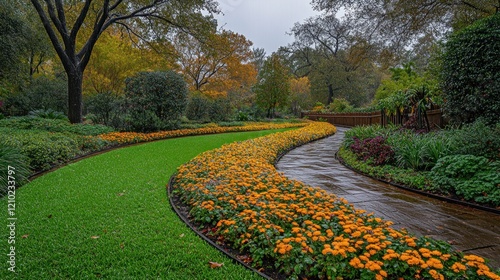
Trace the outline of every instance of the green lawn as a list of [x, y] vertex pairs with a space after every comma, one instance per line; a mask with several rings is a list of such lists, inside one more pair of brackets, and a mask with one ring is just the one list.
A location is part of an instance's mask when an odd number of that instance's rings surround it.
[[[2, 244], [0, 279], [52, 279], [81, 278], [134, 279], [255, 279], [260, 277], [233, 263], [221, 253], [204, 242], [186, 227], [171, 209], [167, 198], [165, 185], [178, 166], [204, 151], [216, 148], [226, 143], [263, 136], [280, 130], [269, 131], [234, 133], [188, 137], [164, 140], [115, 150], [71, 164], [41, 177], [16, 191], [16, 236], [14, 245], [8, 245], [9, 233], [6, 198], [0, 200], [0, 217], [5, 225], [1, 231]], [[15, 246], [16, 262], [16, 274], [8, 271], [8, 255], [10, 246]], [[209, 268], [208, 261], [224, 263], [223, 267], [216, 269]]]

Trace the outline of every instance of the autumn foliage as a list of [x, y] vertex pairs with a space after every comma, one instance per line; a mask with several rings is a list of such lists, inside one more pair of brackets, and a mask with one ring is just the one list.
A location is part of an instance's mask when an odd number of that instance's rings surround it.
[[178, 169], [173, 185], [174, 193], [190, 206], [190, 214], [194, 220], [211, 229], [218, 239], [231, 244], [237, 249], [250, 255], [255, 267], [270, 266], [293, 278], [364, 279], [500, 279], [485, 263], [483, 258], [473, 255], [466, 255], [452, 250], [449, 244], [424, 237], [418, 238], [406, 232], [393, 229], [390, 222], [374, 216], [354, 207], [346, 201], [324, 191], [287, 178], [275, 170], [274, 163], [278, 156], [291, 148], [335, 133], [336, 127], [326, 123], [313, 123], [303, 128], [224, 146], [218, 149], [203, 153]]

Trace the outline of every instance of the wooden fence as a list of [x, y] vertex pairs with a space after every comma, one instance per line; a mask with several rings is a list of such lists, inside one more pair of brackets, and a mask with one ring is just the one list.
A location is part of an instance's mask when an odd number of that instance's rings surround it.
[[[379, 111], [378, 112], [360, 113], [328, 113], [306, 112], [301, 112], [301, 117], [306, 117], [311, 120], [325, 120], [335, 125], [350, 127], [377, 124], [385, 125], [390, 124], [402, 125], [409, 118], [409, 114], [399, 114], [390, 116]], [[427, 110], [427, 116], [431, 128], [438, 127], [444, 127], [447, 122], [443, 117], [441, 109]]]

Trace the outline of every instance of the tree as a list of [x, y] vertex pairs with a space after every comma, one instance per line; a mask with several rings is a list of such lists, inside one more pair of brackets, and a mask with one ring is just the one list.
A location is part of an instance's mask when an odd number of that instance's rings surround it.
[[266, 58], [266, 53], [264, 48], [253, 48], [253, 56], [252, 61], [257, 69], [258, 73], [262, 69], [264, 62]]
[[[68, 117], [72, 123], [80, 123], [82, 119], [82, 94], [83, 74], [89, 62], [93, 50], [96, 43], [105, 30], [115, 23], [124, 27], [133, 34], [150, 39], [161, 34], [168, 34], [173, 28], [195, 33], [195, 30], [202, 30], [205, 26], [213, 26], [212, 13], [217, 12], [216, 3], [211, 0], [168, 0], [136, 1], [111, 0], [94, 1], [90, 0], [78, 1], [47, 0], [30, 0], [37, 12], [55, 50], [63, 65], [68, 79]], [[84, 37], [79, 35], [82, 29], [91, 29], [90, 35]], [[208, 11], [209, 16], [202, 15], [202, 11]], [[155, 29], [161, 31], [156, 33]]]
[[227, 92], [243, 88], [248, 88], [255, 82], [255, 78], [257, 74], [254, 66], [250, 61], [253, 54], [250, 48], [252, 43], [242, 35], [230, 31], [223, 30], [223, 31], [210, 35], [206, 41], [202, 42], [187, 34], [179, 34], [176, 41], [175, 47], [179, 54], [178, 62], [180, 65], [181, 71], [189, 82], [191, 91], [198, 91], [210, 96], [227, 96]]
[[12, 83], [20, 84], [36, 73], [40, 72], [41, 65], [52, 55], [50, 45], [47, 37], [40, 28], [33, 21], [33, 12], [25, 1], [14, 1], [0, 0], [0, 30], [3, 30], [0, 34], [0, 80], [5, 79]]
[[165, 129], [172, 129], [177, 128], [180, 118], [185, 110], [187, 102], [187, 88], [182, 76], [172, 71], [162, 72], [141, 72], [133, 77], [127, 79], [125, 92], [126, 104], [128, 111], [131, 129], [135, 131], [147, 132]]
[[290, 97], [290, 108], [292, 113], [297, 116], [300, 116], [301, 110], [312, 107], [312, 100], [311, 95], [310, 82], [307, 77], [301, 77], [299, 78], [291, 78], [290, 81], [291, 94]]
[[257, 104], [267, 111], [267, 117], [270, 118], [274, 117], [276, 109], [286, 106], [291, 91], [290, 84], [289, 72], [282, 62], [277, 54], [274, 54], [265, 61], [262, 69], [258, 76], [258, 81], [255, 87], [256, 98]]
[[371, 79], [378, 79], [371, 72], [375, 71], [374, 63], [376, 51], [376, 47], [363, 38], [358, 36], [352, 27], [354, 23], [349, 20], [339, 20], [333, 15], [323, 15], [307, 19], [304, 23], [297, 23], [292, 30], [296, 41], [286, 49], [280, 50], [288, 55], [288, 63], [297, 77], [308, 76], [311, 83], [311, 91], [318, 101], [329, 104], [335, 98], [346, 98], [354, 104], [361, 105], [367, 101], [365, 93], [373, 91]]
[[413, 45], [419, 38], [430, 35], [438, 39], [443, 37], [452, 28], [456, 30], [468, 25], [478, 19], [497, 13], [500, 8], [499, 0], [463, 0], [459, 1], [451, 0], [313, 0], [312, 4], [315, 9], [334, 15], [341, 10], [345, 13], [345, 17], [356, 22], [355, 31], [370, 37], [370, 41], [376, 41], [388, 51], [397, 54], [402, 52], [409, 46]]
[[479, 21], [467, 28], [451, 36], [445, 47], [442, 70], [442, 87], [445, 101], [444, 110], [454, 123], [470, 123], [480, 118], [491, 124], [500, 122], [500, 61], [499, 57], [500, 51], [500, 13]]
[[143, 71], [158, 71], [164, 69], [172, 69], [175, 63], [174, 56], [164, 56], [151, 49], [147, 44], [138, 44], [122, 29], [112, 26], [103, 33], [94, 48], [88, 65], [84, 75], [83, 91], [84, 95], [98, 93], [113, 92], [122, 95], [125, 87], [125, 79]]

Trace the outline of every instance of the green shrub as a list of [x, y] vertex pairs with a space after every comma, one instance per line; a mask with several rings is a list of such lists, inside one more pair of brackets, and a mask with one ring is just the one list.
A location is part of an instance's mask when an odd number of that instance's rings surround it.
[[428, 190], [428, 181], [426, 178], [426, 172], [419, 172], [409, 169], [401, 168], [391, 165], [386, 165], [374, 166], [357, 158], [356, 154], [347, 148], [341, 147], [339, 150], [338, 155], [344, 160], [347, 165], [368, 175], [377, 178], [401, 184], [410, 187], [422, 190]]
[[343, 143], [344, 147], [348, 147], [354, 143], [354, 138], [359, 138], [357, 139], [364, 140], [370, 138], [374, 138], [378, 136], [383, 136], [381, 137], [388, 138], [394, 132], [398, 129], [396, 126], [389, 126], [383, 127], [379, 125], [371, 125], [369, 126], [357, 126], [350, 129], [345, 132], [345, 138]]
[[227, 98], [219, 98], [211, 99], [202, 95], [201, 93], [193, 93], [188, 102], [186, 110], [186, 117], [190, 120], [201, 122], [218, 122], [225, 121], [229, 120], [232, 112], [230, 103]]
[[263, 109], [258, 106], [254, 104], [255, 105], [241, 107], [236, 113], [235, 119], [238, 121], [258, 121], [263, 120], [266, 116], [266, 114]]
[[189, 99], [187, 105], [185, 114], [188, 119], [201, 122], [209, 122], [210, 120], [209, 112], [211, 108], [211, 105], [209, 99], [205, 97], [200, 94], [193, 94]]
[[450, 129], [444, 132], [451, 145], [451, 154], [457, 154], [481, 156], [487, 157], [491, 160], [500, 160], [500, 123], [495, 126], [489, 126], [480, 120], [470, 124], [468, 124], [458, 129]]
[[236, 120], [239, 121], [250, 121], [251, 119], [251, 118], [248, 113], [240, 111], [239, 110], [236, 114]]
[[426, 136], [430, 138], [426, 145], [427, 151], [427, 159], [426, 157], [427, 164], [427, 168], [431, 168], [435, 166], [435, 165], [439, 159], [445, 156], [450, 155], [453, 149], [453, 144], [450, 139], [445, 137], [443, 133], [434, 133], [436, 134], [431, 133]]
[[429, 174], [433, 185], [436, 189], [442, 192], [447, 192], [451, 194], [455, 194], [468, 200], [491, 205], [495, 207], [500, 206], [500, 162], [495, 161], [491, 162], [485, 157], [470, 155], [454, 155], [441, 158], [434, 167]]
[[445, 46], [442, 70], [442, 85], [445, 101], [443, 109], [452, 122], [457, 124], [474, 122], [478, 118], [483, 118], [487, 124], [494, 124], [500, 122], [500, 60], [497, 56], [500, 52], [500, 13], [481, 20], [451, 36]]
[[183, 129], [196, 129], [200, 128], [205, 127], [205, 124], [197, 123], [184, 123], [180, 125], [180, 128]]
[[39, 110], [34, 110], [29, 112], [29, 116], [32, 117], [38, 118], [53, 119], [68, 120], [67, 116], [64, 113], [55, 111], [51, 109], [37, 109]]
[[212, 100], [210, 105], [209, 116], [210, 121], [215, 122], [227, 121], [230, 117], [232, 112], [231, 106], [229, 100], [226, 98], [217, 98], [213, 100]]
[[84, 103], [87, 116], [85, 116], [94, 122], [94, 123], [98, 124], [102, 124], [107, 126], [111, 126], [117, 129], [122, 128], [123, 124], [123, 120], [121, 117], [123, 114], [124, 97], [116, 94], [108, 92], [103, 92], [101, 93], [96, 93], [85, 97]]
[[428, 138], [424, 136], [412, 133], [411, 131], [404, 131], [406, 132], [400, 133], [393, 137], [390, 142], [395, 152], [395, 156], [398, 166], [406, 168], [410, 168], [414, 170], [426, 170], [426, 158], [428, 157], [427, 146], [429, 142]]
[[329, 105], [329, 111], [337, 113], [348, 112], [352, 111], [353, 110], [353, 106], [351, 105], [347, 99], [343, 98], [335, 98]]
[[[7, 194], [8, 186], [20, 186], [27, 181], [29, 176], [31, 172], [29, 168], [29, 159], [24, 155], [17, 149], [12, 147], [1, 141], [0, 142], [0, 197], [1, 197]], [[9, 180], [9, 170], [13, 172], [12, 176], [15, 180]], [[9, 181], [13, 181], [15, 184], [9, 184], [8, 180]]]
[[32, 170], [47, 170], [51, 168], [51, 166], [65, 162], [77, 156], [80, 152], [78, 136], [71, 136], [67, 134], [32, 130], [19, 130], [7, 128], [0, 128], [0, 143], [4, 143], [8, 146], [18, 149], [21, 153], [29, 158], [29, 165]]
[[81, 135], [97, 135], [105, 133], [112, 132], [113, 128], [102, 125], [76, 124], [70, 124], [68, 120], [54, 119], [49, 119], [34, 117], [25, 116], [23, 117], [13, 117], [0, 120], [0, 127], [5, 127], [10, 128], [32, 130], [43, 130], [51, 132], [64, 132]]
[[244, 122], [238, 121], [233, 121], [231, 122], [219, 122], [218, 125], [222, 127], [241, 126], [244, 126], [245, 124]]
[[128, 115], [126, 120], [131, 130], [142, 132], [146, 132], [171, 129], [178, 128], [180, 124], [180, 119], [185, 109], [187, 100], [187, 88], [184, 79], [178, 74], [172, 71], [165, 72], [142, 72], [131, 78], [126, 78], [126, 87], [125, 91], [126, 105]]
[[30, 111], [42, 109], [46, 111], [50, 109], [59, 112], [67, 112], [68, 101], [67, 84], [63, 79], [50, 79], [44, 76], [42, 76], [33, 80], [23, 92], [11, 92], [6, 98], [3, 110], [8, 115], [12, 116], [27, 115]]

